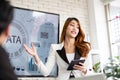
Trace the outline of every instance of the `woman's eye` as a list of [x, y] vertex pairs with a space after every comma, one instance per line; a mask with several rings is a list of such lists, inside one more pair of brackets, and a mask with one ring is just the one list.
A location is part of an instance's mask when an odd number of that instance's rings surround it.
[[72, 24], [69, 25], [74, 27], [74, 25]]

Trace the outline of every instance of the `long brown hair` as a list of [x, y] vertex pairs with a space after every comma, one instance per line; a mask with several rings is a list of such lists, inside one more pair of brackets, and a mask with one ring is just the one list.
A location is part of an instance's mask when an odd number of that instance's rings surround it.
[[82, 57], [86, 57], [88, 54], [91, 48], [91, 47], [90, 43], [84, 40], [85, 39], [85, 35], [81, 27], [80, 23], [78, 19], [74, 17], [70, 17], [72, 18], [69, 18], [66, 20], [64, 25], [63, 28], [60, 40], [60, 44], [61, 43], [65, 40], [66, 30], [69, 24], [72, 20], [74, 20], [78, 23], [79, 27], [79, 32], [75, 39], [75, 45], [79, 52]]

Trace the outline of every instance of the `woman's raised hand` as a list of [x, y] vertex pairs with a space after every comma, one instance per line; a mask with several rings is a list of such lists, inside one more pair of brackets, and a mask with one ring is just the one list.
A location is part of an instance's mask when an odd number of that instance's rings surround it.
[[29, 54], [33, 56], [37, 64], [39, 61], [39, 56], [37, 54], [36, 49], [33, 43], [32, 44], [32, 48], [31, 49], [25, 44], [24, 43], [24, 47]]
[[35, 56], [37, 55], [36, 50], [36, 49], [33, 43], [32, 44], [32, 48], [30, 49], [25, 43], [24, 46], [25, 49], [30, 55]]

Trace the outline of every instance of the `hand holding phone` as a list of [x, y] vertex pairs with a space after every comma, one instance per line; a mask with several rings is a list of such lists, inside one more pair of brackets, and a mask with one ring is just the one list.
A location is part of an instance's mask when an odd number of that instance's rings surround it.
[[81, 60], [72, 60], [67, 69], [68, 70], [73, 70], [73, 66], [76, 65], [80, 65], [81, 66], [83, 65], [79, 64], [79, 62], [84, 63], [86, 61], [83, 59]]

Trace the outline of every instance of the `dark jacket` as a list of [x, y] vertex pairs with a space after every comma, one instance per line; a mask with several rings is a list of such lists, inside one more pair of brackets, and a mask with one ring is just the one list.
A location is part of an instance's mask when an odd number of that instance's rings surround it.
[[17, 76], [15, 74], [12, 67], [7, 53], [4, 48], [3, 49], [0, 45], [0, 80], [17, 80]]

